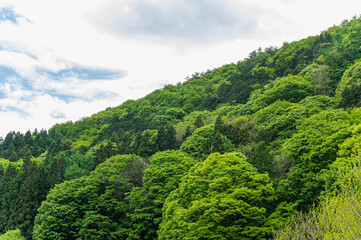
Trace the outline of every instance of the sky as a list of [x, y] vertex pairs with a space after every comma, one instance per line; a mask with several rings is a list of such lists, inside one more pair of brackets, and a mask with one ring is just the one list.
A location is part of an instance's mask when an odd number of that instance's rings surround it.
[[280, 47], [285, 41], [290, 42], [316, 35], [334, 25], [339, 25], [344, 20], [360, 14], [361, 0], [332, 1], [328, 0], [144, 0], [31, 0], [0, 0], [0, 136], [5, 137], [9, 131], [20, 131], [48, 129], [57, 123], [78, 120], [110, 107], [114, 107], [129, 99], [138, 99], [167, 84], [174, 84], [185, 81], [186, 77], [196, 72], [200, 72], [243, 60], [255, 49], [273, 46]]

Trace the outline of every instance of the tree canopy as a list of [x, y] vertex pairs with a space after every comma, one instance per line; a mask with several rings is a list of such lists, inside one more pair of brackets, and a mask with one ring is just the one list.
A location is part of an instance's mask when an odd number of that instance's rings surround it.
[[268, 176], [264, 174], [259, 174], [255, 168], [247, 162], [243, 155], [236, 153], [229, 153], [222, 155], [216, 153], [209, 156], [203, 163], [199, 163], [189, 171], [189, 173], [183, 178], [179, 188], [171, 193], [165, 203], [163, 210], [164, 219], [161, 224], [159, 232], [159, 239], [226, 239], [247, 238], [260, 239], [269, 233], [263, 225], [266, 219], [267, 205], [273, 198], [273, 189]]

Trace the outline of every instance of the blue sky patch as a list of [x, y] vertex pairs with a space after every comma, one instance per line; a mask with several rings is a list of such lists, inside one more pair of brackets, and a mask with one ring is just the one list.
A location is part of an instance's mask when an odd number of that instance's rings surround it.
[[78, 79], [85, 80], [110, 80], [117, 79], [121, 78], [125, 76], [125, 73], [121, 71], [117, 71], [108, 69], [96, 68], [89, 68], [78, 66], [74, 66], [70, 68], [58, 71], [59, 72], [53, 72], [48, 70], [38, 69], [39, 74], [44, 74], [55, 80], [62, 80], [65, 78], [73, 77]]
[[65, 113], [59, 112], [53, 112], [49, 115], [53, 118], [56, 119], [66, 119], [66, 117]]
[[106, 92], [100, 91], [93, 96], [85, 97], [68, 94], [64, 94], [60, 93], [55, 90], [47, 90], [49, 91], [45, 91], [45, 93], [58, 98], [66, 102], [67, 104], [73, 102], [77, 100], [82, 100], [87, 102], [91, 102], [97, 100], [106, 99], [119, 96], [117, 95], [119, 94], [112, 92]]
[[6, 78], [13, 76], [19, 76], [17, 72], [13, 69], [3, 65], [0, 65], [0, 81], [1, 83], [5, 82]]
[[18, 108], [11, 106], [0, 106], [0, 111], [5, 112], [16, 112], [20, 117], [24, 118], [30, 116], [30, 114]]
[[[12, 68], [8, 67], [4, 65], [0, 65], [0, 84], [7, 82], [9, 82], [9, 79], [12, 78], [16, 78], [16, 81], [21, 84], [21, 85], [24, 89], [31, 90], [32, 88], [32, 87], [29, 81], [21, 76]], [[2, 97], [0, 93], [0, 98], [3, 98], [3, 95]]]
[[120, 96], [117, 93], [113, 92], [101, 92], [97, 93], [94, 97], [94, 99], [105, 99], [114, 98]]
[[18, 24], [18, 18], [21, 17], [19, 14], [15, 13], [12, 6], [7, 6], [3, 7], [0, 7], [0, 22], [7, 21], [9, 21], [15, 24]]
[[51, 96], [59, 98], [59, 99], [64, 101], [68, 104], [77, 100], [82, 100], [86, 101], [87, 99], [84, 98], [79, 96], [75, 96], [70, 94], [66, 94], [58, 93], [57, 91], [53, 90], [47, 90], [43, 92], [46, 94], [52, 95]]

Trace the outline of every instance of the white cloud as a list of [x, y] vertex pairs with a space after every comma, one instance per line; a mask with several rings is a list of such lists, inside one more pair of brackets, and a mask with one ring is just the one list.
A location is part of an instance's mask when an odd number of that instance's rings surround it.
[[[112, 33], [131, 38], [138, 37], [152, 37], [170, 41], [181, 40], [191, 43], [193, 42], [200, 43], [212, 42], [215, 40], [220, 40], [249, 35], [254, 29], [254, 19], [241, 8], [235, 8], [232, 1], [204, 0], [192, 1], [194, 0], [163, 0], [159, 1], [143, 0], [126, 1], [125, 2], [113, 1], [107, 6], [97, 13], [96, 22], [99, 26]], [[245, 4], [243, 7], [248, 8]]]

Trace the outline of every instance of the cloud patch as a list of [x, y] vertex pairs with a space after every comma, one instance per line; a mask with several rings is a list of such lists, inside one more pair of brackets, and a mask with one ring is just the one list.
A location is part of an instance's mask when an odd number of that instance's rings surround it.
[[203, 43], [227, 39], [240, 36], [245, 36], [251, 34], [257, 23], [232, 4], [231, 1], [207, 0], [157, 0], [137, 0], [122, 4], [116, 3], [98, 16], [103, 28], [111, 32], [127, 37], [150, 37], [165, 40], [179, 40], [188, 42]]
[[2, 6], [4, 7], [0, 7], [0, 22], [10, 21], [11, 22], [15, 24], [18, 24], [18, 20], [23, 17], [15, 12], [13, 8], [13, 6]]

